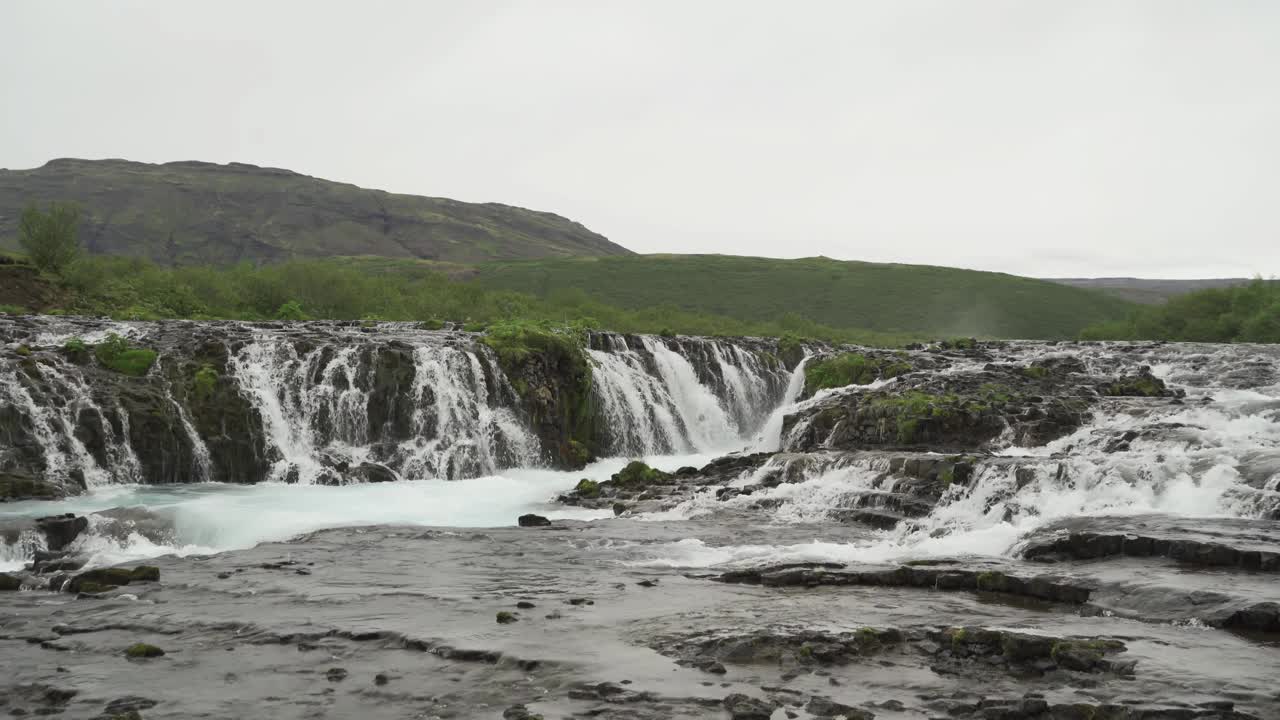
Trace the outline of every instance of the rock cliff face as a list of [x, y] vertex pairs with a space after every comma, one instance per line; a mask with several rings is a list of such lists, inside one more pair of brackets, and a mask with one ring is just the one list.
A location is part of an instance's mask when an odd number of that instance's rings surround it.
[[[111, 483], [260, 482], [335, 484], [421, 478], [465, 479], [517, 466], [582, 467], [590, 458], [630, 453], [727, 450], [751, 437], [786, 389], [790, 373], [766, 341], [597, 335], [584, 348], [570, 343], [571, 353], [535, 347], [508, 356], [495, 352], [475, 333], [425, 330], [408, 323], [200, 323], [194, 322], [122, 323], [70, 318], [0, 318], [0, 491], [5, 498], [60, 496]], [[709, 436], [699, 423], [706, 418], [708, 397], [721, 414], [722, 435]], [[103, 351], [112, 346], [148, 362], [130, 365]]]
[[157, 165], [121, 160], [58, 159], [31, 170], [0, 170], [0, 243], [14, 243], [19, 215], [28, 202], [73, 201], [84, 210], [80, 236], [91, 253], [145, 256], [161, 264], [227, 264], [242, 261], [271, 261], [295, 258], [363, 255], [458, 262], [567, 256], [630, 254], [627, 250], [575, 222], [553, 214], [493, 203], [479, 204], [369, 190], [283, 170], [236, 163], [175, 162]]

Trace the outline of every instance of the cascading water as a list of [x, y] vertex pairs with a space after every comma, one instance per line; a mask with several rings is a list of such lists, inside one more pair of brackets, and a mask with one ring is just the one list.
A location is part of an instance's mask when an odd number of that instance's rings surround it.
[[[0, 421], [11, 439], [0, 451], [0, 472], [29, 468], [74, 492], [93, 490], [75, 501], [21, 512], [95, 511], [124, 503], [107, 488], [159, 477], [161, 482], [197, 482], [211, 478], [305, 484], [359, 484], [367, 481], [486, 479], [471, 485], [479, 493], [498, 478], [537, 477], [541, 499], [569, 489], [583, 476], [605, 481], [618, 466], [612, 460], [572, 474], [539, 469], [549, 455], [492, 351], [469, 335], [423, 332], [406, 325], [265, 327], [245, 325], [107, 326], [168, 350], [147, 378], [124, 381], [91, 366], [77, 366], [37, 341], [106, 333], [100, 323], [59, 319], [10, 342], [0, 369]], [[1280, 513], [1280, 361], [1270, 349], [1158, 346], [1135, 352], [1100, 346], [1068, 348], [1032, 344], [1015, 348], [1010, 357], [964, 358], [930, 372], [959, 375], [994, 364], [1026, 363], [1028, 359], [1078, 358], [1093, 372], [1116, 374], [1147, 364], [1189, 391], [1185, 400], [1152, 404], [1121, 399], [1098, 403], [1088, 424], [1042, 447], [1002, 447], [1000, 457], [976, 457], [973, 477], [922, 503], [880, 453], [783, 453], [731, 483], [725, 498], [705, 492], [651, 517], [695, 517], [726, 510], [765, 511], [774, 523], [811, 523], [903, 517], [894, 529], [877, 531], [864, 542], [720, 549], [679, 562], [701, 563], [747, 558], [862, 560], [934, 553], [1009, 554], [1025, 533], [1061, 517], [1084, 514], [1172, 513], [1200, 517], [1264, 517]], [[589, 354], [595, 423], [605, 443], [596, 454], [620, 458], [699, 453], [700, 457], [656, 461], [671, 470], [742, 449], [766, 453], [789, 447], [807, 419], [783, 436], [784, 418], [805, 413], [830, 395], [881, 391], [896, 381], [825, 391], [801, 401], [805, 362], [786, 370], [763, 345], [714, 339], [600, 335], [594, 336]], [[194, 405], [182, 357], [202, 330], [226, 345], [226, 395], [244, 399], [247, 411], [213, 416]], [[156, 472], [156, 448], [134, 448], [138, 411], [163, 412], [178, 438], [173, 449], [161, 452], [165, 472]], [[230, 421], [247, 422], [260, 447], [230, 444], [222, 434]], [[416, 511], [379, 514], [375, 504], [364, 504], [361, 522], [429, 517]], [[323, 513], [315, 522], [281, 524], [310, 529], [341, 522], [340, 514]], [[517, 507], [483, 500], [497, 509], [485, 521], [500, 522]], [[208, 529], [187, 544], [199, 548], [220, 546]], [[127, 402], [116, 388], [132, 384], [148, 392]], [[34, 344], [34, 358], [13, 354], [18, 344]], [[227, 469], [250, 472], [260, 457], [261, 476], [237, 476]], [[393, 498], [397, 493], [369, 488], [349, 491]], [[173, 522], [191, 522], [189, 512], [173, 510]], [[506, 493], [529, 505], [531, 495]], [[1123, 435], [1125, 452], [1112, 451]]]
[[[1185, 400], [1158, 404], [1118, 399], [1103, 403], [1081, 429], [1041, 447], [1005, 447], [997, 457], [973, 458], [975, 473], [967, 482], [950, 485], [927, 512], [856, 543], [816, 542], [804, 545], [711, 547], [693, 540], [652, 551], [654, 564], [699, 566], [796, 562], [883, 562], [921, 557], [969, 555], [996, 557], [1017, 554], [1021, 538], [1060, 519], [1077, 517], [1169, 515], [1192, 518], [1280, 518], [1280, 385], [1271, 382], [1280, 367], [1275, 356], [1248, 357], [1245, 349], [1219, 350], [1216, 361], [1205, 355], [1174, 356], [1156, 367], [1168, 377], [1195, 380]], [[904, 500], [893, 495], [914, 481], [889, 469], [890, 453], [831, 453], [802, 455], [782, 453], [729, 485], [756, 490], [722, 501], [709, 493], [699, 494], [651, 519], [707, 517], [716, 513], [767, 508], [774, 523], [823, 523], [838, 519], [849, 508], [874, 508]], [[1253, 368], [1255, 389], [1234, 389], [1202, 384], [1226, 376], [1244, 365]], [[1117, 367], [1115, 356], [1093, 356], [1090, 365], [1113, 371], [1151, 362], [1152, 356], [1129, 357]], [[836, 392], [863, 392], [889, 384], [882, 382]], [[1045, 349], [1035, 357], [1065, 354], [1059, 349]], [[761, 481], [791, 472], [781, 484]], [[791, 409], [807, 407], [821, 397], [794, 404]], [[1122, 452], [1117, 450], [1117, 438], [1125, 439]], [[1222, 367], [1205, 373], [1214, 361]]]
[[499, 371], [488, 377], [478, 355], [483, 350], [461, 348], [428, 340], [396, 357], [412, 378], [403, 384], [379, 384], [377, 365], [389, 351], [371, 342], [337, 347], [325, 344], [300, 351], [294, 339], [261, 333], [232, 359], [237, 379], [263, 418], [267, 445], [274, 458], [268, 479], [279, 482], [340, 484], [343, 469], [371, 462], [379, 464], [402, 479], [456, 479], [489, 474], [503, 468], [537, 464], [538, 446], [513, 409], [514, 393]]
[[[413, 414], [413, 437], [403, 442], [397, 450], [398, 464], [402, 476], [410, 478], [437, 477], [470, 477], [492, 474], [502, 468], [534, 465], [537, 461], [537, 442], [522, 425], [512, 408], [492, 403], [481, 362], [474, 351], [426, 346], [414, 349], [415, 373], [412, 397], [416, 405]], [[515, 394], [500, 375], [499, 394], [510, 400]]]
[[[606, 348], [588, 351], [594, 367], [593, 380], [604, 423], [611, 433], [610, 453], [618, 455], [644, 455], [696, 452], [727, 452], [744, 448], [783, 397], [794, 376], [779, 366], [767, 366], [760, 356], [726, 342], [703, 339], [683, 339], [678, 351], [659, 338], [640, 337], [638, 349], [631, 347], [623, 337], [606, 336]], [[703, 364], [701, 374], [690, 358]]]

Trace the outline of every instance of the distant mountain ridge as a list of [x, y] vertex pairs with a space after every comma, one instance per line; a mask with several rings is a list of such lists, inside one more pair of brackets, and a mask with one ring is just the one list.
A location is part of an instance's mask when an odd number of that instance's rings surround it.
[[18, 217], [30, 202], [73, 201], [82, 207], [81, 239], [91, 253], [143, 256], [165, 265], [265, 262], [296, 258], [361, 255], [464, 263], [573, 256], [623, 255], [632, 253], [578, 223], [554, 214], [494, 203], [469, 203], [448, 199], [389, 193], [307, 176], [288, 170], [235, 163], [223, 165], [194, 161], [152, 164], [122, 160], [56, 159], [35, 170], [0, 170], [0, 248], [15, 248]]
[[1047, 281], [1070, 286], [1100, 291], [1110, 295], [1134, 302], [1145, 304], [1161, 304], [1173, 296], [1204, 289], [1229, 287], [1248, 283], [1251, 279], [1245, 278], [1194, 279], [1148, 279], [1125, 277], [1110, 277], [1108, 278], [1045, 278]]

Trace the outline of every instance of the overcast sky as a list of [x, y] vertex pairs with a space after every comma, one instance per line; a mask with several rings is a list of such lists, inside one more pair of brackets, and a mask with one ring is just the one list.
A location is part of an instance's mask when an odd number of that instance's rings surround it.
[[273, 166], [390, 191], [515, 204], [564, 214], [638, 252], [718, 253], [930, 263], [1047, 276], [1199, 277], [1280, 274], [1280, 3], [1269, 0], [1098, 0], [907, 0], [808, 2], [539, 0], [427, 2], [3, 0], [0, 4], [0, 167], [28, 168], [58, 157], [236, 161]]

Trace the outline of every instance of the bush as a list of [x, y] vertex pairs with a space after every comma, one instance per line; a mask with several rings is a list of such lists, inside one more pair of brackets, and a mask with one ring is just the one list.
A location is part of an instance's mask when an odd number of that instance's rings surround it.
[[98, 360], [107, 368], [119, 373], [131, 376], [140, 377], [146, 375], [156, 360], [157, 354], [154, 350], [131, 347], [126, 339], [113, 333], [105, 340], [94, 347], [94, 353]]
[[1085, 340], [1167, 340], [1174, 341], [1280, 343], [1280, 282], [1258, 278], [1248, 284], [1234, 287], [1207, 289], [1173, 297], [1163, 305], [1144, 307], [1132, 313], [1127, 320], [1096, 324], [1085, 328], [1079, 336]]
[[276, 318], [280, 320], [291, 321], [303, 321], [311, 319], [303, 310], [301, 304], [295, 300], [291, 300], [282, 304], [276, 312]]
[[41, 212], [35, 204], [29, 205], [23, 212], [19, 221], [19, 242], [35, 266], [44, 271], [59, 274], [75, 260], [80, 251], [77, 228], [79, 220], [79, 211], [74, 205], [66, 203], [49, 203], [48, 212]]

